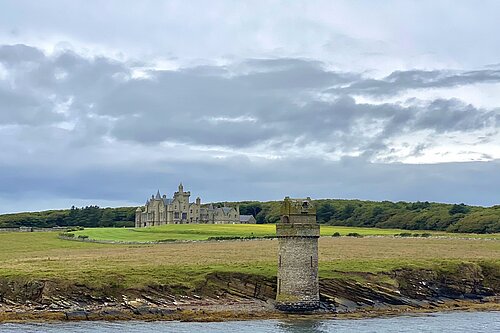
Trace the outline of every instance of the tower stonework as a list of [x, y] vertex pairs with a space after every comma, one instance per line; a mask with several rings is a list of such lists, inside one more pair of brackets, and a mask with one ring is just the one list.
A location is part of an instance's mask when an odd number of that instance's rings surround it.
[[318, 254], [318, 239], [320, 235], [320, 228], [316, 220], [316, 210], [310, 198], [302, 199], [291, 199], [286, 196], [281, 207], [281, 221], [276, 224], [276, 232], [279, 243], [277, 287], [276, 307], [280, 310], [287, 311], [307, 311], [317, 309], [319, 305]]

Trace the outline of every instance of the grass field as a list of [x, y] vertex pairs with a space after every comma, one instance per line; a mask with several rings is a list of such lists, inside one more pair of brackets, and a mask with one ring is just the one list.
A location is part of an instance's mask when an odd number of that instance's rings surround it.
[[[0, 233], [0, 277], [23, 279], [58, 279], [98, 286], [113, 284], [135, 287], [153, 284], [164, 284], [190, 287], [203, 279], [206, 274], [218, 271], [242, 272], [273, 276], [276, 272], [277, 240], [271, 240], [177, 243], [138, 245], [102, 244], [68, 241], [57, 238], [57, 233]], [[471, 240], [447, 238], [387, 238], [321, 237], [320, 242], [320, 277], [342, 277], [357, 272], [373, 273], [390, 271], [395, 268], [406, 267], [451, 267], [459, 262], [475, 262], [484, 261], [500, 265], [500, 240]], [[272, 226], [260, 226], [263, 233]]]
[[[76, 236], [81, 235], [87, 235], [90, 239], [101, 240], [124, 241], [136, 241], [141, 242], [171, 240], [205, 240], [211, 237], [248, 237], [252, 236], [259, 237], [275, 235], [275, 225], [271, 224], [235, 224], [218, 225], [208, 224], [172, 224], [157, 227], [141, 228], [91, 228], [80, 231], [73, 232]], [[485, 235], [469, 234], [458, 234], [439, 232], [417, 231], [412, 231], [396, 229], [361, 228], [355, 227], [329, 226], [321, 225], [321, 236], [330, 236], [337, 231], [342, 235], [346, 235], [349, 233], [356, 233], [366, 236], [374, 235], [391, 236], [405, 232], [419, 233], [420, 234], [424, 232], [437, 236], [463, 237], [480, 238], [495, 238], [500, 239], [500, 234]]]

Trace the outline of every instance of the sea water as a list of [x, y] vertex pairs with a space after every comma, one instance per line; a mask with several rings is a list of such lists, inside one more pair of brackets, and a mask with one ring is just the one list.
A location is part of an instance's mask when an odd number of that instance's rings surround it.
[[333, 332], [337, 333], [350, 332], [362, 333], [367, 332], [406, 332], [410, 333], [441, 332], [482, 332], [487, 333], [500, 332], [500, 312], [451, 312], [412, 316], [404, 316], [385, 318], [360, 319], [320, 320], [266, 320], [244, 321], [233, 321], [213, 323], [175, 322], [86, 322], [50, 323], [0, 324], [0, 332], [20, 332], [27, 333], [42, 332], [47, 333], [86, 332], [109, 333], [145, 333], [152, 332], [157, 333], [166, 332], [185, 333], [190, 332], [203, 333], [220, 332], [224, 333], [235, 332], [248, 333], [271, 332], [294, 333], [314, 333]]

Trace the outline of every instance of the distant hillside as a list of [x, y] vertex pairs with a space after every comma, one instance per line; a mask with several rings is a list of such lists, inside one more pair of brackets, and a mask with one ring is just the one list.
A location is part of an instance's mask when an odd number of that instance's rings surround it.
[[[320, 223], [344, 226], [375, 227], [382, 228], [395, 228], [413, 230], [443, 230], [455, 232], [486, 233], [493, 233], [500, 232], [500, 206], [488, 207], [469, 206], [462, 204], [447, 204], [423, 202], [393, 202], [385, 201], [381, 202], [354, 200], [321, 199], [315, 201], [317, 209], [317, 218]], [[135, 207], [101, 208], [94, 206], [80, 208], [73, 207], [67, 210], [57, 210], [0, 215], [0, 228], [27, 226], [38, 227], [69, 226], [98, 227], [134, 227]], [[241, 214], [253, 215], [259, 223], [276, 223], [279, 219], [280, 202], [276, 201], [264, 202], [246, 201], [229, 203], [230, 205], [239, 204]]]

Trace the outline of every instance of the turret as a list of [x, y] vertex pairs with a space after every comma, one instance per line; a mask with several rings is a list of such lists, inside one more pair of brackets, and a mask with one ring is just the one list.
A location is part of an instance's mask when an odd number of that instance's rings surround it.
[[197, 206], [201, 205], [201, 201], [200, 197], [197, 197], [196, 200], [196, 205], [199, 205]]
[[141, 227], [141, 221], [142, 209], [139, 207], [138, 207], [135, 212], [135, 227], [137, 228]]

